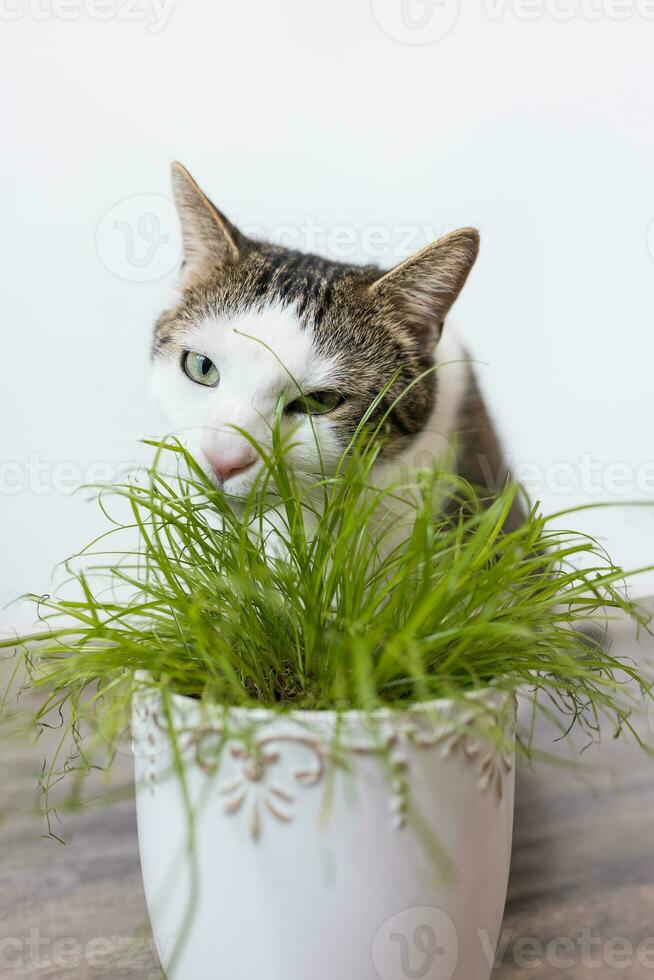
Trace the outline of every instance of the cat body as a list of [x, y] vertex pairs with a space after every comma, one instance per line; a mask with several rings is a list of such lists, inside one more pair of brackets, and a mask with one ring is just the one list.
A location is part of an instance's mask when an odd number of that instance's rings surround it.
[[173, 165], [173, 189], [182, 229], [184, 252], [179, 302], [157, 320], [153, 345], [155, 396], [168, 423], [185, 441], [212, 479], [234, 497], [247, 495], [257, 477], [260, 460], [243, 432], [268, 445], [274, 416], [281, 395], [285, 406], [281, 423], [293, 446], [288, 460], [298, 473], [314, 475], [334, 468], [366, 411], [382, 390], [389, 386], [372, 416], [371, 423], [386, 415], [383, 448], [376, 470], [378, 480], [392, 480], [447, 456], [462, 477], [491, 490], [505, 480], [498, 441], [478, 390], [469, 358], [453, 331], [443, 331], [445, 317], [464, 284], [478, 253], [479, 239], [475, 229], [461, 229], [430, 245], [387, 273], [376, 267], [345, 264], [246, 238], [219, 212], [181, 165]]

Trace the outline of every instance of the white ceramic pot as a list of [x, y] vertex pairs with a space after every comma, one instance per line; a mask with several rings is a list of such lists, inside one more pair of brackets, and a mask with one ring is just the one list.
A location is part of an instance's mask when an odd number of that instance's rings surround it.
[[[143, 878], [157, 949], [171, 980], [488, 980], [501, 923], [510, 859], [514, 789], [513, 756], [480, 737], [476, 710], [454, 709], [445, 702], [412, 709], [410, 713], [381, 712], [372, 719], [356, 712], [343, 715], [335, 738], [336, 715], [331, 712], [303, 712], [294, 719], [239, 709], [230, 712], [229, 731], [250, 732], [248, 738], [224, 741], [225, 714], [208, 717], [193, 698], [175, 697], [172, 713], [190, 802], [195, 813], [194, 848], [188, 851], [188, 809], [178, 776], [171, 773], [174, 757], [163, 713], [155, 695], [139, 694], [135, 706], [135, 750], [139, 839]], [[505, 724], [514, 707], [491, 695], [483, 699], [496, 705]], [[454, 872], [447, 877], [443, 854], [450, 860]]]

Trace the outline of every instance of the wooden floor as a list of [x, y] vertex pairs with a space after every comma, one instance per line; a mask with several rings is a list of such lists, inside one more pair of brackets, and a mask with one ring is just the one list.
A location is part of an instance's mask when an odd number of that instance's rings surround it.
[[[632, 744], [626, 745], [609, 739], [583, 757], [598, 768], [592, 776], [546, 764], [518, 772], [514, 846], [510, 887], [494, 980], [513, 980], [518, 977], [553, 980], [654, 980], [654, 761]], [[53, 828], [68, 842], [64, 845], [43, 838], [44, 821], [33, 812], [35, 777], [41, 759], [40, 748], [19, 735], [4, 734], [0, 756], [0, 978], [67, 978], [73, 980], [163, 977], [151, 940], [140, 876], [134, 808], [131, 792], [131, 759], [126, 752], [118, 757], [111, 787], [98, 783], [98, 797], [122, 788], [125, 798], [113, 804], [84, 807]], [[654, 656], [654, 644], [639, 644], [620, 626], [614, 641], [614, 653]], [[642, 723], [652, 745], [654, 737], [647, 724]]]

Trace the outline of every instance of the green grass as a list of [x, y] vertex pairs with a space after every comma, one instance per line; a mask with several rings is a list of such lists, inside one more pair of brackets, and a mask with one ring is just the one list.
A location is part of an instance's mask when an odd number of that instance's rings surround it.
[[[627, 596], [628, 577], [592, 538], [560, 525], [574, 522], [575, 510], [544, 517], [534, 505], [520, 528], [504, 533], [503, 524], [520, 489], [510, 484], [491, 502], [448, 474], [425, 470], [398, 486], [375, 487], [372, 472], [380, 450], [381, 423], [371, 430], [363, 423], [333, 477], [298, 479], [286, 463], [287, 449], [280, 435], [280, 405], [269, 448], [257, 447], [265, 462], [256, 488], [246, 501], [233, 502], [215, 488], [177, 440], [155, 443], [154, 464], [128, 481], [102, 490], [97, 497], [109, 523], [107, 532], [67, 566], [69, 579], [54, 596], [32, 596], [42, 626], [32, 634], [0, 644], [18, 651], [33, 686], [45, 696], [35, 722], [60, 715], [75, 744], [76, 769], [90, 761], [85, 747], [99, 734], [110, 750], [122, 736], [138, 672], [144, 671], [164, 696], [180, 691], [214, 705], [264, 706], [280, 711], [311, 709], [371, 709], [434, 699], [468, 699], [471, 692], [490, 687], [506, 692], [529, 691], [542, 710], [561, 709], [567, 725], [594, 736], [604, 714], [617, 731], [632, 728], [633, 691], [649, 695], [649, 685], [638, 666], [611, 653], [579, 632], [589, 624], [603, 624], [612, 611], [646, 625], [645, 614]], [[455, 517], [439, 513], [439, 503], [453, 494], [461, 505]], [[52, 763], [49, 776], [62, 772]]]

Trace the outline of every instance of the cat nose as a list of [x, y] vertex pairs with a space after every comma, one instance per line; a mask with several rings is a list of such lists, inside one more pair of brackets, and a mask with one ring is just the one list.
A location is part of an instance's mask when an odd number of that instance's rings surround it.
[[244, 472], [256, 461], [256, 454], [251, 446], [247, 445], [241, 449], [219, 452], [213, 450], [205, 449], [204, 454], [214, 473], [222, 484], [229, 479]]

